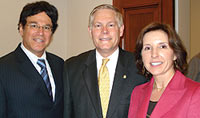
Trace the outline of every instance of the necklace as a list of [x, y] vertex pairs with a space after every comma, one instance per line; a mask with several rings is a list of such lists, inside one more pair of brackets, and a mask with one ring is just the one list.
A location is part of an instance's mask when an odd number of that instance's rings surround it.
[[150, 115], [146, 114], [146, 118], [150, 118]]

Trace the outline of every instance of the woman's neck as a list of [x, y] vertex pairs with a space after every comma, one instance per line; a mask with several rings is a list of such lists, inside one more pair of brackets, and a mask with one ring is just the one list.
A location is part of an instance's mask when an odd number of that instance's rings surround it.
[[161, 89], [166, 88], [168, 84], [173, 77], [175, 73], [175, 71], [172, 71], [172, 72], [164, 74], [165, 75], [154, 76], [154, 83], [153, 88], [157, 89]]

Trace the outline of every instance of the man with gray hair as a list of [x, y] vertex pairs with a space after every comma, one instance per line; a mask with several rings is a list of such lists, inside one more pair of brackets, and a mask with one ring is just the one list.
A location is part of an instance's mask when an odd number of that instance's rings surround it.
[[89, 22], [88, 29], [90, 35], [96, 48], [69, 59], [65, 61], [64, 72], [64, 118], [127, 118], [131, 92], [135, 86], [144, 83], [146, 79], [141, 76], [137, 74], [136, 66], [134, 61], [134, 57], [133, 53], [125, 51], [118, 46], [124, 30], [123, 18], [119, 10], [112, 6], [113, 5], [104, 4], [94, 8], [90, 14], [89, 18]]

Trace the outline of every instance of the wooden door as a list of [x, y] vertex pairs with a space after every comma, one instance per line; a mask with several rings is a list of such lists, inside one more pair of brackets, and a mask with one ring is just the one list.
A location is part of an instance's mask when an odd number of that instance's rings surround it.
[[161, 22], [169, 24], [173, 27], [174, 25], [174, 14], [173, 10], [174, 0], [113, 0], [113, 5], [117, 7], [121, 12], [124, 18], [125, 29], [124, 36], [121, 41], [120, 44], [125, 50], [129, 51], [134, 52], [135, 48], [135, 43], [138, 35], [142, 28], [148, 24], [155, 21], [157, 22]]

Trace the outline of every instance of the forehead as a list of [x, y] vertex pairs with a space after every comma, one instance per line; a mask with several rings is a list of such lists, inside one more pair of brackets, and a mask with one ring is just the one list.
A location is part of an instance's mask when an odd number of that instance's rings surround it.
[[115, 20], [115, 16], [116, 14], [113, 10], [109, 9], [101, 9], [97, 11], [96, 12], [94, 15], [94, 21], [108, 20]]
[[168, 37], [168, 36], [164, 31], [160, 30], [154, 30], [156, 31], [151, 31], [145, 34], [143, 38], [143, 43], [145, 44], [146, 43], [153, 44], [163, 42], [168, 43], [169, 42]]
[[27, 17], [27, 22], [32, 22], [46, 24], [52, 24], [51, 19], [45, 12], [41, 12], [41, 13], [36, 14], [32, 16]]

